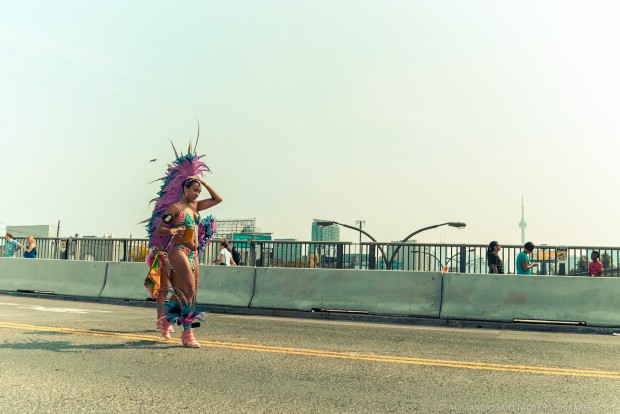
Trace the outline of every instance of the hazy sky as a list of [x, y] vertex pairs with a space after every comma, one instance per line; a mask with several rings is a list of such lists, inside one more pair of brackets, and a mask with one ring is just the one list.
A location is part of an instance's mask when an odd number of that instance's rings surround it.
[[[196, 119], [201, 123], [200, 149], [214, 173], [206, 178], [225, 200], [211, 211], [219, 218], [256, 218], [259, 227], [279, 238], [309, 239], [311, 218], [325, 218], [352, 224], [358, 219], [366, 220], [366, 230], [380, 240], [399, 240], [417, 228], [453, 220], [467, 222], [465, 231], [445, 227], [419, 235], [419, 242], [520, 243], [520, 192], [525, 192], [527, 237], [536, 243], [620, 246], [618, 171], [620, 119], [620, 5], [615, 1], [412, 1], [290, 1], [53, 1], [6, 1], [0, 3], [0, 139], [3, 163], [0, 211], [0, 226], [61, 223], [62, 234], [145, 237], [144, 228], [136, 223], [150, 215], [148, 202], [159, 189], [148, 181], [161, 177], [173, 154], [168, 140], [183, 148], [196, 134]], [[357, 232], [342, 230], [342, 240], [357, 240]]]

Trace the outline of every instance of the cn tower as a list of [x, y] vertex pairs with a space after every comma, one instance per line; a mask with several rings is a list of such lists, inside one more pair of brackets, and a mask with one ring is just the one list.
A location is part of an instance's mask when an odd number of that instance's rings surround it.
[[521, 245], [525, 245], [525, 230], [527, 227], [527, 222], [525, 221], [524, 212], [524, 203], [523, 192], [522, 195], [522, 206], [521, 208], [522, 212], [521, 221], [519, 222], [519, 226], [521, 230]]

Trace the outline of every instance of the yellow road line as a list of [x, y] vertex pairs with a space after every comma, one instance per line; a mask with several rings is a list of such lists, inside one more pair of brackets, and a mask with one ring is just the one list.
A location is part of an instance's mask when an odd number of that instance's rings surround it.
[[[591, 369], [577, 369], [535, 366], [499, 364], [478, 362], [415, 358], [385, 355], [380, 355], [349, 352], [340, 352], [310, 349], [270, 346], [254, 344], [212, 341], [200, 340], [200, 345], [208, 347], [285, 354], [341, 359], [432, 366], [437, 366], [468, 369], [527, 373], [546, 375], [556, 375], [580, 377], [588, 377], [620, 379], [620, 371], [607, 371]], [[130, 334], [123, 333], [42, 326], [0, 322], [0, 328], [72, 334], [148, 341], [162, 343], [161, 337], [152, 335]], [[179, 339], [173, 339], [166, 342], [173, 343], [180, 343]]]

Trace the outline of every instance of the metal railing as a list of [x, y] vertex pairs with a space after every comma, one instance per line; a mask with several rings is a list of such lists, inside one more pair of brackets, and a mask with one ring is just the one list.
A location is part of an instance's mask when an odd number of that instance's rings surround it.
[[[241, 255], [240, 266], [306, 268], [323, 268], [377, 270], [436, 271], [466, 273], [488, 273], [486, 254], [486, 245], [470, 244], [376, 243], [372, 242], [358, 243], [345, 242], [230, 240], [231, 244]], [[127, 262], [144, 262], [149, 251], [147, 239], [70, 238], [36, 238], [38, 258], [69, 260]], [[531, 256], [532, 262], [539, 262], [539, 267], [533, 269], [533, 274], [544, 275], [565, 275], [586, 276], [592, 250], [599, 251], [605, 277], [620, 277], [620, 247], [572, 246], [568, 247], [540, 246], [535, 249]], [[515, 260], [522, 247], [515, 245], [503, 245], [499, 255], [503, 260], [505, 273], [515, 273]], [[219, 256], [219, 245], [214, 241], [199, 257], [200, 264], [209, 264]], [[0, 239], [0, 256], [4, 256], [4, 239]], [[16, 236], [15, 241], [25, 245], [25, 238]], [[23, 258], [23, 251], [19, 250], [15, 256]]]

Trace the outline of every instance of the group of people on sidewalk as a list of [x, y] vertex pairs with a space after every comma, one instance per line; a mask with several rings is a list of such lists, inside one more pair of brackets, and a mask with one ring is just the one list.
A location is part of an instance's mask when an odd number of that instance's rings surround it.
[[[516, 274], [521, 275], [532, 275], [532, 269], [538, 267], [540, 263], [532, 262], [529, 256], [533, 253], [535, 246], [531, 241], [524, 244], [523, 249], [517, 256], [515, 266]], [[495, 274], [504, 274], [504, 267], [503, 262], [499, 254], [501, 247], [497, 241], [493, 241], [488, 245], [487, 252], [487, 261], [490, 273]], [[597, 277], [601, 277], [603, 272], [603, 265], [600, 261], [600, 252], [594, 250], [591, 254], [591, 261], [588, 266], [588, 276]]]
[[15, 257], [16, 252], [21, 249], [23, 250], [23, 258], [36, 258], [37, 254], [36, 247], [36, 243], [33, 236], [30, 235], [26, 237], [26, 244], [25, 246], [13, 239], [13, 233], [7, 232], [5, 236], [4, 251], [4, 257]]

